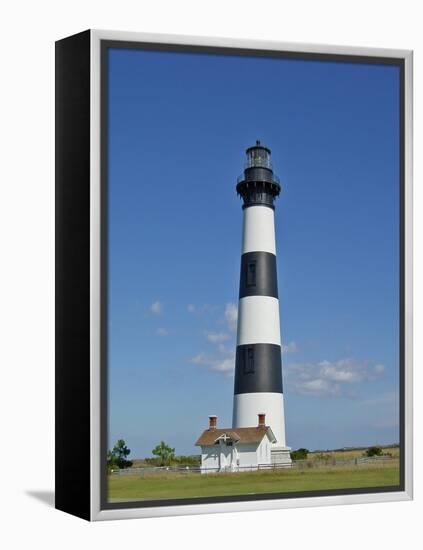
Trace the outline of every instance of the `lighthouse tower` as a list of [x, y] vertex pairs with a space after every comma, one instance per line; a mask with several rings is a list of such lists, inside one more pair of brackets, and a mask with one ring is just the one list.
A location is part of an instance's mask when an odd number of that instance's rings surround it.
[[275, 201], [281, 190], [279, 179], [274, 175], [270, 159], [271, 150], [258, 142], [246, 150], [247, 158], [244, 172], [238, 179], [236, 190], [243, 200], [243, 231], [241, 259], [236, 359], [234, 390], [233, 417], [233, 428], [255, 426], [258, 415], [265, 415], [266, 423], [271, 429], [276, 439], [272, 444], [271, 453], [271, 463], [291, 465], [290, 448], [286, 447], [282, 375], [281, 347], [274, 219]]

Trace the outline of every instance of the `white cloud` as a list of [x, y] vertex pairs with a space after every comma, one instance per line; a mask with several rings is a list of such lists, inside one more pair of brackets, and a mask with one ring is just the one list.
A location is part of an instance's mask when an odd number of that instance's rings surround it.
[[234, 372], [235, 362], [235, 354], [233, 350], [225, 350], [221, 352], [220, 356], [212, 355], [208, 355], [202, 352], [197, 355], [190, 360], [191, 363], [209, 368], [210, 370], [222, 373], [228, 376], [233, 376]]
[[187, 311], [190, 313], [194, 313], [196, 310], [195, 305], [191, 304], [188, 304], [187, 307]]
[[[206, 331], [205, 335], [208, 341], [214, 344], [214, 352], [207, 354], [202, 352], [190, 359], [190, 363], [206, 367], [210, 370], [222, 373], [228, 376], [233, 376], [235, 367], [235, 346], [231, 332], [236, 331], [238, 311], [235, 303], [226, 303], [224, 313], [224, 318], [219, 320], [218, 324], [226, 324], [229, 332], [224, 330], [218, 331]], [[194, 309], [196, 313], [210, 313], [219, 308], [205, 304], [202, 307]], [[223, 344], [228, 341], [228, 346]]]
[[287, 365], [284, 370], [287, 387], [298, 394], [321, 396], [323, 397], [344, 395], [349, 393], [351, 385], [369, 381], [377, 380], [384, 373], [385, 367], [380, 364], [373, 365], [367, 361], [358, 361], [351, 358], [344, 358], [334, 362], [325, 360], [317, 363], [300, 363]]
[[385, 370], [385, 368], [383, 364], [378, 364], [374, 366], [374, 371], [379, 374], [383, 373]]
[[337, 384], [333, 384], [323, 379], [314, 379], [303, 382], [302, 387], [303, 393], [307, 393], [321, 395], [330, 395], [334, 396], [340, 394], [340, 386]]
[[228, 326], [229, 330], [234, 331], [236, 330], [237, 326], [238, 312], [238, 308], [236, 304], [232, 303], [227, 303], [225, 307], [225, 320]]
[[230, 358], [223, 359], [217, 360], [215, 361], [213, 367], [212, 365], [213, 370], [227, 374], [233, 374], [234, 372], [235, 358], [230, 357]]
[[190, 359], [190, 362], [194, 364], [201, 365], [208, 364], [209, 362], [205, 353], [201, 352], [200, 353]]
[[281, 349], [282, 353], [293, 353], [298, 352], [298, 348], [297, 344], [293, 341], [292, 341], [287, 344], [281, 346]]
[[331, 381], [352, 383], [361, 381], [365, 375], [365, 370], [362, 365], [356, 365], [347, 359], [343, 359], [335, 363], [331, 363], [328, 361], [323, 361], [318, 364], [320, 368], [320, 374], [322, 378]]
[[163, 336], [167, 336], [168, 334], [168, 333], [167, 329], [166, 329], [162, 327], [158, 328], [156, 332], [158, 334], [156, 335]]
[[161, 302], [159, 301], [155, 301], [157, 302], [152, 303], [150, 307], [150, 310], [153, 314], [158, 315], [162, 313], [163, 307]]
[[213, 343], [220, 343], [228, 340], [230, 337], [227, 333], [219, 332], [221, 333], [210, 332], [206, 332], [206, 336], [208, 340], [209, 341]]

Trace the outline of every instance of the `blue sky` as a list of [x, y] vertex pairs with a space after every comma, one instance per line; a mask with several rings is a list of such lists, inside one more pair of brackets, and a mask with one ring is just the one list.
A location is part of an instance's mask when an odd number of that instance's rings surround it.
[[241, 203], [235, 192], [236, 178], [243, 170], [245, 148], [259, 139], [271, 149], [275, 173], [281, 177], [282, 193], [276, 204], [277, 259], [283, 348], [283, 370], [287, 442], [291, 447], [325, 448], [398, 442], [399, 314], [399, 69], [392, 66], [114, 49], [109, 50], [109, 443], [124, 437], [134, 456], [149, 456], [156, 443], [164, 439], [181, 454], [198, 452], [193, 443], [206, 426], [208, 414], [217, 414], [219, 426], [231, 426], [236, 321], [242, 221]]

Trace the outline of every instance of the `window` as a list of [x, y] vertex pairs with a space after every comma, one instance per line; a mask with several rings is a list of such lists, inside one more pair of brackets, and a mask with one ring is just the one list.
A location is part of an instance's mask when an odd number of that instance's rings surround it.
[[246, 286], [249, 287], [255, 287], [256, 285], [256, 261], [252, 261], [247, 263], [247, 277]]
[[245, 374], [254, 373], [255, 368], [254, 365], [254, 348], [250, 347], [247, 347], [245, 351], [244, 373]]

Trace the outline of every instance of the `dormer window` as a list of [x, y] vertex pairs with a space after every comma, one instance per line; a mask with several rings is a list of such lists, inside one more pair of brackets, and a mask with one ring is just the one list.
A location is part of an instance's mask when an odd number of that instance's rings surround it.
[[217, 440], [216, 440], [214, 444], [217, 445], [222, 441], [223, 443], [224, 444], [228, 446], [233, 446], [234, 441], [236, 442], [231, 435], [230, 435], [226, 433], [221, 434]]

